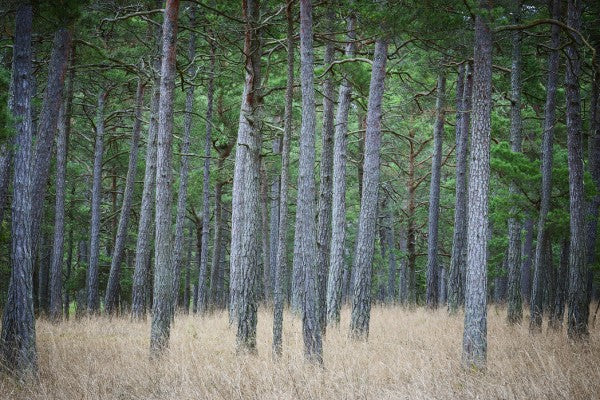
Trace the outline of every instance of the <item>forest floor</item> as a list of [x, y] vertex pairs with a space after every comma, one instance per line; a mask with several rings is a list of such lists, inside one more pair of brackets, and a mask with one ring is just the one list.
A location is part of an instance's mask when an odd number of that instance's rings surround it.
[[281, 360], [273, 361], [271, 354], [272, 311], [264, 308], [259, 314], [257, 355], [235, 355], [235, 331], [229, 327], [227, 313], [217, 313], [204, 317], [179, 315], [172, 331], [170, 350], [160, 362], [148, 360], [149, 323], [133, 323], [127, 318], [99, 318], [75, 320], [56, 325], [44, 320], [37, 322], [40, 381], [34, 385], [20, 385], [5, 376], [0, 378], [0, 399], [288, 399], [318, 398], [323, 399], [437, 399], [460, 398], [503, 399], [592, 399], [600, 397], [600, 329], [593, 328], [588, 342], [576, 344], [568, 342], [565, 332], [550, 332], [535, 336], [529, 335], [527, 325], [508, 327], [505, 322], [506, 309], [493, 306], [489, 309], [488, 346], [488, 366], [486, 372], [463, 370], [460, 365], [463, 321], [462, 314], [450, 318], [445, 311], [408, 310], [398, 307], [373, 307], [369, 342], [357, 343], [347, 338], [349, 311], [344, 310], [340, 329], [329, 329], [324, 344], [324, 368], [304, 362], [300, 319], [284, 315], [284, 354]]

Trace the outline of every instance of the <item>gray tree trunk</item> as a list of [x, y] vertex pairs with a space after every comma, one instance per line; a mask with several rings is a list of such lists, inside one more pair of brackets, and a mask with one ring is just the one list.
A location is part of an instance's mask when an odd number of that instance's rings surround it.
[[301, 303], [303, 328], [304, 352], [307, 359], [317, 362], [322, 362], [322, 345], [321, 330], [319, 324], [317, 245], [317, 237], [314, 168], [315, 170], [315, 132], [316, 118], [314, 78], [313, 21], [313, 6], [311, 0], [300, 0], [300, 57], [301, 63], [300, 70], [302, 101], [302, 118], [299, 145], [298, 188], [294, 245], [294, 271], [301, 271], [302, 280], [295, 282], [294, 297]]
[[437, 86], [436, 113], [436, 120], [433, 133], [434, 141], [432, 160], [429, 202], [428, 231], [427, 281], [426, 296], [427, 307], [435, 309], [438, 305], [438, 266], [437, 262], [438, 240], [439, 211], [440, 193], [440, 180], [442, 156], [442, 145], [444, 129], [445, 107], [445, 94], [446, 78], [443, 72], [438, 75]]
[[[510, 217], [508, 221], [508, 241], [509, 239], [507, 265], [508, 295], [507, 320], [509, 324], [516, 324], [522, 322], [522, 301], [520, 289], [521, 265], [521, 243], [522, 223], [518, 215], [519, 211], [518, 206], [513, 206], [510, 211]], [[513, 33], [512, 44], [511, 85], [510, 143], [512, 152], [517, 153], [522, 152], [522, 123], [521, 110], [522, 74], [522, 59], [521, 50], [522, 32], [517, 30]], [[518, 25], [521, 21], [522, 0], [517, 0], [514, 6], [514, 23]], [[511, 182], [509, 189], [510, 194], [515, 197], [519, 191], [516, 182]]]
[[470, 113], [472, 85], [472, 68], [468, 65], [460, 64], [457, 85], [457, 95], [456, 104], [457, 112], [455, 128], [456, 136], [456, 186], [453, 241], [448, 284], [448, 309], [451, 314], [455, 313], [464, 302], [464, 284], [466, 257], [467, 229], [467, 163]]
[[260, 177], [260, 203], [261, 225], [261, 243], [262, 269], [263, 276], [262, 279], [262, 287], [263, 291], [262, 296], [264, 302], [268, 304], [271, 300], [272, 289], [270, 283], [271, 270], [270, 257], [269, 209], [269, 201], [267, 175], [265, 168], [265, 160], [261, 158]]
[[532, 284], [531, 272], [532, 260], [534, 258], [533, 251], [534, 221], [529, 215], [525, 218], [524, 225], [525, 236], [522, 249], [521, 280], [521, 288], [522, 298], [525, 303], [530, 304]]
[[[246, 74], [238, 131], [238, 148], [245, 148], [243, 182], [242, 187], [244, 191], [240, 194], [243, 198], [242, 209], [238, 210], [237, 217], [242, 219], [239, 235], [239, 255], [235, 262], [240, 263], [236, 266], [237, 274], [236, 281], [238, 297], [235, 301], [237, 324], [237, 342], [238, 350], [254, 352], [256, 348], [257, 300], [260, 243], [260, 153], [262, 142], [261, 130], [262, 126], [261, 106], [262, 102], [261, 85], [261, 51], [260, 34], [257, 27], [259, 22], [260, 8], [258, 0], [247, 0], [243, 11], [245, 22], [245, 42], [244, 47]], [[234, 266], [232, 246], [232, 270]]]
[[[188, 179], [190, 143], [190, 139], [193, 121], [194, 103], [194, 85], [189, 85], [186, 89], [186, 96], [184, 120], [184, 135], [180, 150], [182, 154], [179, 176], [179, 184], [178, 191], [174, 241], [172, 259], [173, 280], [172, 285], [173, 290], [172, 297], [172, 315], [174, 315], [177, 305], [178, 293], [179, 295], [181, 269], [184, 247], [184, 230], [186, 211], [188, 184]], [[188, 50], [188, 60], [191, 63], [188, 70], [188, 78], [191, 79], [194, 75], [193, 69], [196, 50], [196, 32], [190, 31]], [[196, 11], [195, 6], [190, 7], [189, 21], [190, 27], [196, 27]]]
[[32, 29], [32, 5], [24, 3], [18, 6], [15, 19], [15, 35], [13, 48], [12, 89], [12, 105], [11, 110], [15, 123], [15, 146], [11, 219], [11, 274], [7, 300], [3, 310], [0, 343], [0, 355], [3, 365], [16, 375], [25, 376], [37, 373], [37, 359], [35, 321], [33, 305], [33, 278], [31, 230], [32, 198], [32, 140], [33, 136], [31, 75], [32, 65], [31, 33]]
[[[67, 155], [71, 113], [73, 90], [74, 69], [72, 67], [66, 89], [66, 94], [59, 111], [58, 122], [57, 154], [56, 159], [56, 179], [55, 190], [56, 194], [53, 245], [50, 273], [50, 316], [52, 320], [59, 321], [62, 317], [63, 298], [62, 289], [63, 284], [62, 275], [62, 271], [64, 248], [65, 202]], [[69, 235], [72, 236], [72, 228]], [[73, 56], [71, 51], [71, 61]]]
[[[270, 274], [268, 278], [271, 289], [270, 295], [274, 296], [274, 283], [277, 258], [277, 244], [279, 227], [280, 199], [280, 174], [277, 174], [272, 181], [270, 189], [270, 209], [269, 232], [269, 248], [270, 252], [269, 256]], [[281, 155], [281, 138], [279, 137], [274, 139], [272, 147], [274, 155]]]
[[[473, 92], [471, 157], [470, 159], [468, 201], [469, 206], [467, 234], [467, 259], [465, 297], [465, 315], [462, 359], [463, 365], [470, 367], [483, 368], [486, 362], [487, 346], [487, 249], [488, 209], [490, 158], [489, 148], [490, 144], [491, 118], [492, 34], [484, 15], [477, 14], [475, 18], [475, 31]], [[487, 1], [480, 0], [479, 5], [484, 9], [489, 9]]]
[[375, 47], [369, 93], [365, 139], [365, 151], [363, 167], [363, 178], [361, 202], [355, 259], [353, 268], [355, 276], [353, 288], [352, 309], [350, 331], [351, 337], [357, 338], [368, 338], [369, 329], [371, 302], [371, 281], [378, 199], [380, 168], [381, 124], [388, 43], [386, 38], [378, 38], [375, 43]]
[[[579, 80], [581, 73], [581, 63], [578, 50], [579, 39], [567, 46], [566, 53], [569, 60], [567, 64], [565, 83], [566, 87], [567, 144], [568, 150], [570, 209], [570, 257], [568, 311], [568, 334], [571, 339], [578, 339], [588, 336], [588, 325], [589, 307], [587, 293], [588, 268], [586, 257], [585, 240], [586, 240], [583, 178], [583, 139]], [[581, 28], [582, 1], [578, 0], [568, 0], [567, 25], [578, 32]]]
[[[346, 180], [348, 117], [351, 99], [352, 88], [349, 76], [345, 75], [339, 88], [338, 99], [338, 106], [335, 124], [333, 158], [332, 199], [332, 220], [330, 264], [327, 287], [327, 320], [329, 324], [339, 325], [342, 299], [343, 276], [345, 269], [344, 253], [345, 249], [346, 225]], [[345, 56], [349, 58], [353, 57], [355, 49], [355, 33], [354, 29], [355, 17], [352, 13], [347, 19], [347, 34], [348, 42], [345, 49]]]
[[388, 249], [388, 285], [386, 293], [386, 300], [388, 303], [392, 303], [396, 301], [396, 293], [397, 269], [396, 254], [395, 250], [396, 246], [393, 225], [393, 221], [389, 204], [384, 213], [384, 221], [385, 239]]
[[285, 97], [284, 122], [284, 131], [281, 152], [281, 165], [279, 217], [279, 227], [277, 233], [277, 244], [275, 268], [274, 291], [273, 349], [274, 356], [280, 357], [282, 353], [282, 338], [283, 316], [284, 290], [285, 273], [287, 269], [287, 253], [286, 249], [287, 239], [288, 209], [289, 174], [290, 149], [293, 126], [293, 108], [294, 70], [294, 18], [292, 13], [293, 1], [288, 1], [286, 6], [287, 38], [287, 79]]
[[399, 248], [401, 256], [400, 261], [399, 281], [398, 286], [398, 299], [401, 305], [406, 305], [408, 301], [408, 281], [407, 254], [407, 235], [406, 231], [404, 227], [402, 227], [400, 233], [399, 244], [400, 244]]
[[150, 345], [150, 357], [158, 357], [168, 345], [170, 334], [173, 272], [172, 267], [172, 218], [171, 214], [172, 202], [172, 158], [174, 81], [176, 69], [176, 43], [178, 23], [179, 0], [167, 0], [164, 13], [160, 97], [158, 112], [157, 148], [156, 161], [156, 198], [155, 269], [154, 288]]
[[102, 167], [104, 124], [104, 110], [107, 93], [105, 90], [101, 90], [98, 96], [96, 132], [94, 155], [93, 177], [91, 207], [91, 222], [90, 245], [89, 258], [86, 283], [87, 301], [87, 312], [91, 314], [96, 314], [99, 310], [98, 279], [100, 244], [101, 195], [102, 185]]
[[110, 314], [115, 313], [117, 303], [120, 278], [121, 264], [123, 259], [123, 255], [127, 240], [127, 233], [128, 223], [132, 205], [135, 186], [135, 180], [137, 169], [137, 164], [139, 143], [142, 121], [142, 111], [145, 83], [139, 78], [136, 91], [135, 118], [132, 132], [128, 168], [122, 204], [121, 213], [119, 219], [115, 244], [112, 255], [110, 271], [105, 296], [105, 313]]
[[568, 287], [569, 249], [570, 243], [568, 238], [562, 239], [559, 268], [557, 272], [556, 283], [556, 290], [554, 298], [554, 302], [551, 306], [551, 312], [548, 325], [550, 329], [559, 330], [561, 329], [564, 317], [565, 301], [567, 297]]

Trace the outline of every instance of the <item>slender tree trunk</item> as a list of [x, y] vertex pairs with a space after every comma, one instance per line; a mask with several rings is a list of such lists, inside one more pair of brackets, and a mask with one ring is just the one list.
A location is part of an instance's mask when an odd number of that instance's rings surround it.
[[18, 6], [15, 19], [15, 35], [13, 48], [12, 93], [12, 105], [11, 110], [15, 125], [15, 146], [11, 219], [11, 274], [7, 300], [3, 310], [0, 343], [0, 355], [3, 365], [16, 375], [23, 376], [37, 374], [37, 359], [35, 321], [33, 305], [33, 279], [31, 230], [32, 204], [32, 134], [33, 130], [32, 115], [32, 83], [31, 79], [32, 61], [31, 36], [32, 26], [32, 5], [24, 3]]
[[[469, 176], [469, 205], [467, 235], [467, 258], [465, 304], [465, 315], [462, 359], [465, 366], [470, 367], [483, 368], [486, 362], [487, 346], [487, 247], [489, 178], [489, 155], [491, 121], [492, 34], [484, 15], [478, 14], [475, 18], [475, 33], [473, 91], [473, 122]], [[489, 8], [486, 0], [480, 0], [480, 5], [484, 10]]]
[[369, 93], [365, 139], [365, 152], [363, 168], [363, 178], [361, 202], [355, 259], [353, 268], [355, 276], [353, 291], [351, 323], [350, 327], [351, 337], [357, 338], [368, 338], [371, 303], [371, 280], [375, 233], [377, 213], [380, 167], [381, 127], [382, 109], [388, 45], [386, 38], [376, 39]]
[[[182, 154], [181, 158], [175, 227], [175, 233], [172, 258], [172, 266], [173, 274], [171, 307], [172, 307], [171, 313], [173, 318], [175, 313], [180, 286], [181, 265], [183, 257], [184, 245], [184, 228], [185, 222], [188, 187], [190, 140], [193, 122], [194, 102], [194, 85], [189, 85], [186, 89], [186, 96], [184, 120], [184, 135], [180, 150]], [[190, 31], [188, 50], [188, 59], [191, 64], [188, 70], [188, 78], [192, 78], [194, 74], [193, 68], [196, 51], [196, 32]], [[196, 11], [195, 6], [191, 6], [189, 16], [189, 25], [196, 28]]]
[[37, 248], [38, 270], [38, 312], [43, 315], [48, 315], [49, 311], [49, 283], [50, 267], [47, 256], [50, 240], [48, 234], [44, 233], [40, 238]]
[[[70, 130], [70, 124], [73, 90], [74, 68], [71, 68], [70, 74], [67, 86], [65, 99], [60, 108], [58, 119], [58, 131], [56, 165], [56, 179], [55, 190], [56, 194], [55, 205], [55, 214], [53, 244], [52, 261], [50, 272], [50, 316], [52, 320], [59, 321], [62, 317], [62, 308], [63, 304], [62, 285], [63, 287], [62, 275], [65, 215], [65, 194], [68, 141]], [[71, 53], [71, 61], [74, 57]], [[72, 229], [69, 234], [72, 236]]]
[[399, 283], [398, 290], [398, 299], [401, 305], [406, 305], [408, 301], [408, 279], [407, 256], [406, 258], [407, 250], [407, 233], [405, 228], [401, 227], [399, 242], [400, 242], [400, 248], [399, 248], [401, 256], [400, 263]]
[[472, 72], [469, 64], [460, 64], [457, 84], [457, 93], [456, 106], [457, 110], [456, 125], [456, 189], [454, 223], [453, 242], [448, 287], [448, 309], [451, 314], [456, 313], [458, 309], [464, 302], [464, 284], [466, 257], [467, 229], [467, 164], [469, 129], [469, 120], [471, 104], [472, 80]]
[[[583, 142], [581, 108], [579, 80], [581, 72], [581, 63], [578, 50], [579, 39], [567, 46], [566, 51], [568, 59], [565, 82], [566, 88], [567, 142], [568, 152], [570, 209], [570, 231], [571, 235], [570, 250], [570, 257], [568, 313], [568, 334], [571, 339], [578, 339], [588, 336], [588, 322], [589, 308], [587, 292], [588, 266], [586, 262], [585, 236], [585, 221], [583, 175]], [[580, 0], [568, 0], [567, 26], [577, 31], [581, 31], [581, 21], [582, 5]]]
[[191, 266], [192, 262], [193, 232], [191, 228], [189, 232], [189, 237], [187, 245], [187, 256], [185, 260], [185, 281], [184, 286], [183, 305], [184, 313], [188, 315], [190, 310], [191, 280]]
[[[277, 174], [273, 179], [270, 189], [270, 209], [269, 232], [269, 248], [270, 252], [269, 256], [270, 274], [268, 278], [270, 287], [271, 287], [270, 296], [274, 296], [274, 283], [277, 258], [277, 244], [279, 227], [280, 199], [280, 174]], [[279, 137], [275, 139], [274, 138], [272, 147], [274, 155], [280, 155], [281, 151], [281, 138]]]
[[[332, 220], [330, 264], [327, 287], [327, 320], [329, 324], [339, 325], [342, 300], [343, 276], [345, 268], [344, 252], [345, 248], [346, 226], [346, 180], [348, 117], [351, 100], [352, 87], [349, 76], [345, 75], [339, 89], [338, 98], [338, 106], [335, 124], [333, 158], [332, 201]], [[355, 17], [352, 13], [347, 19], [347, 34], [348, 42], [345, 49], [345, 56], [349, 58], [353, 57], [355, 49], [355, 34], [354, 29]]]
[[534, 221], [529, 215], [525, 218], [524, 225], [525, 236], [522, 250], [521, 279], [521, 288], [522, 298], [525, 303], [530, 304], [532, 287], [531, 269], [532, 263], [532, 259], [534, 258], [533, 251]]
[[410, 306], [412, 307], [416, 305], [416, 225], [415, 221], [416, 205], [416, 194], [417, 184], [415, 178], [415, 172], [416, 156], [414, 139], [415, 135], [414, 129], [409, 129], [409, 157], [408, 180], [407, 184], [408, 188], [407, 227], [407, 267], [408, 271], [407, 288], [407, 299]]
[[[516, 324], [522, 322], [522, 301], [520, 289], [521, 243], [522, 223], [518, 215], [519, 211], [518, 206], [513, 206], [510, 212], [511, 216], [508, 220], [508, 238], [509, 242], [507, 263], [508, 295], [507, 320], [509, 324]], [[519, 154], [522, 150], [522, 119], [521, 115], [522, 69], [522, 59], [521, 50], [522, 32], [517, 30], [513, 34], [512, 42], [511, 93], [510, 140], [512, 152]], [[518, 25], [521, 21], [522, 0], [515, 1], [514, 23]], [[519, 191], [516, 182], [511, 182], [509, 189], [511, 196], [517, 196]]]
[[271, 293], [272, 291], [270, 283], [271, 268], [270, 261], [270, 246], [269, 221], [269, 206], [268, 187], [267, 176], [265, 168], [264, 158], [261, 159], [260, 176], [260, 203], [261, 225], [261, 250], [263, 271], [262, 284], [263, 291], [262, 295], [264, 302], [268, 304], [271, 300]]
[[95, 146], [94, 151], [93, 183], [92, 188], [91, 211], [91, 223], [90, 246], [86, 284], [87, 298], [87, 312], [93, 315], [99, 311], [98, 278], [100, 243], [100, 225], [101, 211], [100, 207], [101, 199], [103, 142], [104, 128], [104, 110], [107, 93], [105, 90], [101, 90], [98, 97]]
[[438, 265], [437, 261], [438, 239], [439, 212], [440, 192], [440, 180], [442, 156], [442, 145], [444, 129], [445, 105], [445, 94], [446, 78], [444, 74], [440, 73], [438, 77], [437, 86], [436, 115], [436, 122], [434, 128], [434, 146], [432, 158], [431, 176], [429, 202], [428, 235], [427, 279], [426, 301], [428, 308], [436, 309], [438, 305]]
[[145, 83], [139, 78], [136, 91], [135, 119], [133, 126], [128, 168], [122, 204], [121, 213], [119, 219], [115, 244], [112, 255], [110, 271], [105, 296], [105, 312], [112, 315], [116, 310], [115, 308], [118, 294], [121, 266], [124, 251], [126, 244], [128, 223], [132, 205], [135, 185], [135, 180], [137, 169], [138, 150], [142, 120], [142, 109]]
[[396, 302], [396, 297], [397, 265], [395, 248], [396, 248], [392, 217], [389, 204], [384, 213], [384, 219], [385, 241], [388, 248], [388, 285], [386, 293], [386, 300], [389, 304]]
[[244, 48], [246, 71], [246, 79], [244, 88], [238, 133], [238, 149], [242, 147], [246, 148], [246, 155], [244, 160], [243, 189], [243, 207], [239, 212], [238, 216], [243, 218], [240, 235], [240, 246], [237, 283], [239, 297], [236, 301], [237, 313], [237, 342], [238, 350], [254, 352], [256, 348], [257, 294], [260, 245], [260, 155], [262, 140], [261, 130], [262, 126], [261, 107], [262, 103], [261, 84], [261, 62], [260, 58], [261, 52], [260, 34], [258, 28], [260, 8], [258, 0], [245, 0], [243, 4], [244, 8], [243, 12], [245, 20], [245, 41]]
[[279, 219], [279, 228], [277, 234], [277, 247], [275, 269], [274, 292], [273, 348], [273, 356], [280, 357], [282, 353], [282, 337], [285, 273], [287, 269], [287, 253], [286, 249], [287, 241], [288, 207], [290, 147], [293, 127], [293, 108], [294, 64], [294, 19], [292, 14], [293, 0], [288, 0], [286, 7], [287, 37], [287, 79], [285, 97], [284, 120], [284, 131], [281, 152], [281, 165]]
[[560, 261], [556, 279], [556, 290], [554, 298], [554, 302], [551, 306], [551, 310], [550, 319], [548, 325], [550, 329], [559, 330], [561, 329], [564, 317], [565, 301], [567, 297], [568, 287], [569, 252], [570, 243], [568, 237], [562, 240], [561, 248]]
[[172, 263], [172, 219], [171, 215], [172, 199], [172, 150], [173, 128], [173, 103], [176, 49], [176, 43], [178, 24], [179, 0], [167, 0], [164, 13], [160, 97], [158, 112], [159, 116], [157, 138], [156, 196], [155, 272], [151, 331], [150, 342], [150, 357], [158, 357], [168, 345], [170, 334], [173, 272], [171, 267]]

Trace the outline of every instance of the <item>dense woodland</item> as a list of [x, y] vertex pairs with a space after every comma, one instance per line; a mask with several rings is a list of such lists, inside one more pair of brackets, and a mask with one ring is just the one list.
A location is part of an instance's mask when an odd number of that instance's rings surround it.
[[[133, 324], [149, 319], [149, 357], [160, 358], [169, 347], [170, 329], [182, 316], [226, 312], [237, 339], [230, 348], [254, 354], [258, 340], [269, 342], [275, 359], [286, 352], [283, 327], [293, 318], [301, 321], [304, 353], [309, 362], [328, 365], [323, 356], [326, 334], [340, 329], [354, 341], [368, 340], [372, 306], [441, 309], [464, 322], [462, 366], [485, 369], [489, 304], [499, 304], [506, 325], [526, 325], [533, 336], [555, 329], [566, 343], [588, 340], [600, 294], [598, 230], [600, 199], [600, 2], [575, 0], [428, 0], [338, 0], [146, 1], [52, 0], [31, 2], [3, 0], [0, 10], [0, 304], [3, 310], [0, 355], [4, 369], [23, 377], [37, 371], [36, 319], [59, 324], [78, 318], [125, 318]], [[273, 318], [272, 337], [257, 337], [257, 316]], [[349, 306], [349, 324], [340, 325], [340, 311]]]

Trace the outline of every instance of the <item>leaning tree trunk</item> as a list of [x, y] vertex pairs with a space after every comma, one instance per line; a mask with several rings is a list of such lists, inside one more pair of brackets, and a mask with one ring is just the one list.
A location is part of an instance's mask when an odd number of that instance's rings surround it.
[[31, 76], [32, 64], [31, 34], [32, 28], [32, 5], [24, 3], [17, 8], [15, 20], [15, 35], [13, 49], [12, 104], [11, 110], [15, 126], [15, 144], [11, 222], [11, 273], [7, 300], [3, 310], [0, 343], [0, 357], [4, 366], [17, 375], [24, 376], [37, 373], [37, 360], [35, 322], [33, 303], [33, 279], [31, 230], [32, 204], [31, 190], [32, 186], [32, 141], [33, 137]]
[[457, 97], [456, 102], [457, 114], [455, 127], [456, 137], [456, 189], [454, 215], [454, 227], [451, 260], [448, 283], [448, 309], [451, 314], [456, 313], [458, 309], [464, 302], [464, 284], [466, 257], [467, 231], [467, 165], [468, 145], [472, 84], [472, 73], [470, 65], [460, 65], [457, 83]]
[[90, 245], [89, 258], [86, 283], [87, 299], [87, 311], [91, 314], [97, 313], [99, 309], [98, 279], [100, 244], [100, 231], [102, 176], [103, 137], [104, 133], [104, 110], [107, 93], [105, 90], [101, 90], [98, 99], [96, 129], [96, 135], [94, 153], [93, 182], [92, 187], [91, 212], [91, 222]]
[[[331, 73], [328, 73], [323, 83], [323, 117], [320, 171], [320, 182], [318, 200], [317, 245], [317, 273], [318, 295], [318, 311], [319, 325], [324, 335], [326, 330], [327, 318], [326, 300], [327, 292], [327, 283], [329, 268], [331, 241], [332, 197], [332, 182], [334, 127], [334, 85]], [[334, 61], [335, 51], [335, 43], [331, 40], [327, 40], [324, 57], [324, 63], [325, 69]], [[334, 35], [335, 13], [331, 2], [327, 10], [327, 35]]]
[[[542, 142], [542, 163], [541, 167], [542, 177], [542, 183], [537, 236], [537, 245], [535, 253], [534, 266], [530, 304], [530, 332], [540, 332], [542, 328], [543, 300], [543, 274], [547, 269], [544, 263], [544, 244], [548, 235], [546, 224], [547, 216], [550, 210], [550, 204], [552, 188], [552, 173], [553, 139], [555, 120], [556, 98], [559, 62], [560, 31], [558, 26], [552, 24], [551, 31], [551, 50], [549, 54], [546, 98]], [[556, 19], [560, 19], [560, 0], [554, 0], [552, 4], [552, 16]]]
[[282, 353], [282, 332], [284, 295], [283, 290], [284, 286], [285, 272], [287, 268], [287, 253], [286, 249], [287, 239], [288, 209], [289, 175], [289, 166], [291, 138], [293, 127], [293, 108], [294, 68], [294, 19], [292, 13], [293, 1], [288, 1], [286, 8], [287, 36], [287, 79], [285, 97], [284, 122], [284, 131], [281, 152], [281, 164], [279, 218], [279, 226], [277, 234], [277, 244], [275, 268], [274, 291], [273, 347], [273, 353], [276, 357], [280, 357]]
[[171, 315], [171, 306], [173, 271], [171, 267], [172, 257], [172, 219], [171, 215], [172, 201], [172, 157], [174, 81], [176, 69], [176, 43], [178, 24], [179, 0], [167, 0], [164, 13], [160, 97], [158, 112], [157, 152], [156, 157], [156, 195], [155, 272], [151, 331], [150, 342], [150, 353], [151, 357], [159, 356], [168, 345], [170, 333]]
[[[570, 258], [568, 310], [568, 334], [571, 339], [578, 339], [588, 336], [588, 323], [589, 307], [587, 295], [588, 266], [586, 262], [585, 239], [585, 221], [583, 175], [583, 141], [579, 79], [581, 74], [581, 63], [577, 47], [580, 41], [578, 37], [565, 48], [568, 59], [565, 82], [566, 88], [567, 143], [568, 151], [570, 210]], [[581, 21], [582, 5], [580, 0], [569, 0], [567, 22], [569, 27], [577, 31], [581, 31]]]
[[43, 209], [49, 175], [59, 111], [61, 104], [63, 89], [68, 63], [68, 54], [71, 47], [71, 31], [65, 28], [60, 28], [55, 34], [48, 72], [48, 82], [46, 86], [42, 107], [39, 118], [39, 125], [35, 142], [32, 196], [32, 240], [34, 255], [40, 234]]
[[444, 130], [445, 102], [445, 93], [446, 79], [444, 74], [440, 73], [438, 77], [437, 86], [436, 115], [436, 121], [433, 134], [434, 140], [434, 146], [432, 158], [431, 176], [429, 202], [428, 231], [427, 283], [426, 294], [426, 299], [427, 307], [435, 309], [438, 305], [438, 265], [437, 260], [440, 190], [440, 180], [442, 156], [442, 143]]
[[[188, 176], [189, 164], [190, 140], [192, 128], [192, 120], [194, 109], [194, 85], [189, 85], [186, 89], [186, 96], [184, 120], [184, 135], [181, 147], [181, 163], [180, 167], [175, 228], [175, 233], [171, 267], [173, 271], [171, 310], [172, 317], [174, 317], [179, 292], [181, 269], [184, 248], [184, 231], [188, 186]], [[188, 59], [190, 64], [188, 72], [188, 78], [192, 79], [194, 75], [193, 69], [196, 50], [196, 35], [194, 31], [190, 31], [188, 51]], [[189, 23], [192, 27], [196, 28], [195, 9], [193, 5], [190, 10]]]
[[[243, 189], [243, 207], [237, 216], [242, 218], [241, 229], [239, 233], [240, 247], [237, 269], [237, 292], [239, 296], [236, 300], [237, 315], [237, 344], [239, 350], [254, 352], [256, 348], [257, 298], [258, 271], [260, 248], [260, 195], [259, 191], [260, 183], [260, 153], [262, 142], [261, 104], [262, 100], [260, 67], [261, 44], [257, 25], [259, 21], [260, 6], [258, 0], [247, 0], [244, 5], [243, 13], [245, 20], [245, 41], [244, 48], [246, 72], [246, 77], [242, 102], [238, 133], [238, 149], [242, 147], [246, 149], [244, 158]], [[234, 267], [232, 255], [232, 268]]]
[[137, 168], [138, 151], [142, 119], [142, 109], [145, 83], [139, 78], [136, 91], [135, 119], [133, 126], [128, 168], [121, 211], [119, 219], [115, 244], [112, 254], [110, 271], [105, 296], [105, 312], [108, 314], [113, 314], [117, 303], [120, 279], [121, 264], [127, 239], [127, 232], [129, 217], [131, 213], [135, 184], [135, 179]]
[[[338, 98], [338, 107], [335, 124], [333, 158], [332, 201], [332, 223], [330, 261], [330, 269], [327, 286], [327, 320], [329, 324], [339, 325], [342, 300], [342, 290], [344, 267], [344, 258], [346, 227], [346, 179], [348, 116], [351, 100], [352, 89], [349, 76], [345, 75], [339, 89]], [[354, 29], [355, 17], [352, 13], [347, 20], [347, 34], [348, 40], [345, 51], [345, 56], [349, 58], [353, 57], [355, 49], [355, 34]]]
[[[522, 321], [522, 301], [520, 289], [520, 282], [521, 274], [520, 267], [522, 223], [518, 215], [519, 210], [517, 206], [513, 206], [510, 211], [510, 217], [508, 221], [508, 254], [507, 263], [508, 295], [507, 320], [509, 324], [516, 324]], [[519, 154], [522, 150], [522, 119], [521, 115], [522, 69], [522, 62], [521, 47], [522, 35], [521, 31], [514, 31], [512, 41], [511, 94], [510, 137], [511, 151]], [[518, 0], [515, 4], [514, 23], [519, 24], [521, 20], [522, 1]], [[519, 192], [516, 182], [511, 182], [509, 189], [512, 198]]]
[[[492, 33], [484, 15], [477, 14], [475, 18], [475, 31], [473, 93], [473, 102], [472, 115], [473, 121], [469, 178], [468, 202], [469, 206], [467, 234], [467, 257], [465, 303], [465, 313], [462, 360], [464, 366], [470, 367], [483, 368], [486, 362], [487, 346], [487, 250], [489, 175], [491, 117]], [[480, 0], [479, 4], [484, 10], [489, 8], [486, 0]]]
[[387, 38], [378, 38], [375, 43], [375, 47], [369, 93], [365, 139], [365, 148], [363, 168], [363, 180], [355, 259], [353, 269], [355, 275], [353, 291], [350, 333], [353, 338], [368, 338], [371, 303], [371, 281], [378, 200], [380, 164], [381, 130], [382, 109], [388, 45]]
[[315, 165], [315, 133], [316, 117], [314, 81], [313, 18], [313, 6], [311, 0], [300, 0], [300, 55], [301, 65], [300, 69], [302, 102], [302, 119], [299, 145], [298, 190], [294, 245], [294, 271], [301, 271], [302, 278], [300, 282], [296, 281], [297, 289], [302, 294], [298, 297], [302, 307], [303, 338], [304, 342], [304, 352], [307, 359], [317, 362], [322, 362], [322, 341], [318, 315], [318, 271], [317, 261], [315, 185], [314, 171]]
[[[62, 317], [63, 296], [62, 291], [63, 282], [62, 271], [64, 248], [65, 203], [65, 196], [68, 141], [70, 130], [70, 123], [73, 91], [74, 68], [71, 68], [70, 74], [66, 90], [66, 95], [59, 111], [58, 122], [57, 154], [56, 157], [55, 212], [53, 246], [53, 250], [51, 259], [50, 278], [50, 318], [55, 321], [59, 321]], [[72, 50], [71, 52], [71, 60], [73, 60]]]

